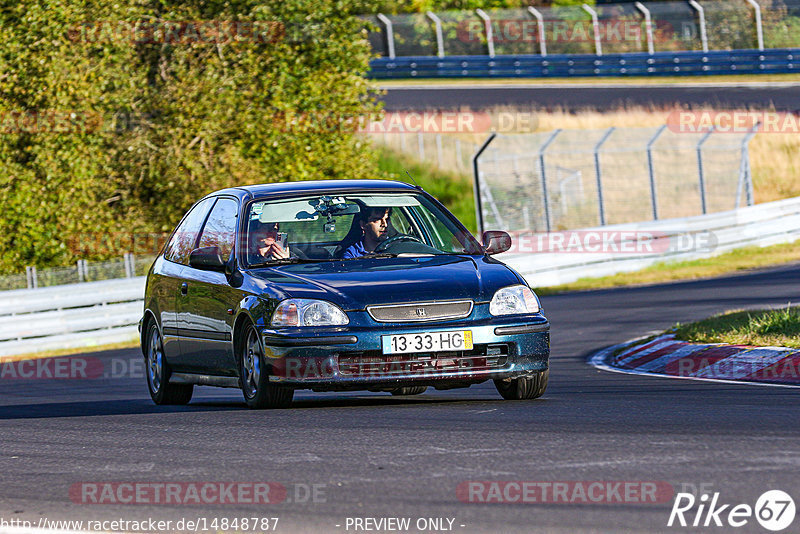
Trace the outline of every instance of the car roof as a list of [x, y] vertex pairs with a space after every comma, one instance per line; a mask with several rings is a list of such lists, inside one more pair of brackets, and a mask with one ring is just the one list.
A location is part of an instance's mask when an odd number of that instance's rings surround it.
[[317, 180], [313, 181], [299, 181], [241, 186], [226, 189], [214, 192], [210, 196], [229, 193], [240, 197], [243, 191], [255, 198], [285, 194], [296, 194], [311, 193], [319, 191], [351, 191], [356, 190], [363, 191], [406, 190], [418, 190], [417, 188], [404, 182], [388, 180]]

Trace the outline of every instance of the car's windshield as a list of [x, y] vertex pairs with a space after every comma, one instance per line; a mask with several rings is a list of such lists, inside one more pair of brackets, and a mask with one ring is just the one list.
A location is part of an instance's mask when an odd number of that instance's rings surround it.
[[273, 262], [348, 260], [366, 257], [378, 258], [409, 255], [480, 254], [483, 250], [474, 238], [426, 196], [416, 193], [379, 193], [305, 196], [288, 199], [255, 201], [249, 205], [247, 220], [246, 236], [247, 264], [252, 265]]

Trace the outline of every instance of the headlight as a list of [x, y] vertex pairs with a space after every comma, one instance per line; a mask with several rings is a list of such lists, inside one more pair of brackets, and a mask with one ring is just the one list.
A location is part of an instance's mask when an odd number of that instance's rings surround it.
[[299, 299], [289, 299], [281, 302], [276, 309], [271, 320], [271, 325], [276, 327], [299, 326], [338, 326], [350, 324], [346, 314], [337, 306], [329, 302], [319, 300]]
[[540, 309], [539, 302], [535, 294], [526, 285], [517, 285], [500, 289], [495, 294], [490, 304], [490, 314], [494, 316], [537, 313]]

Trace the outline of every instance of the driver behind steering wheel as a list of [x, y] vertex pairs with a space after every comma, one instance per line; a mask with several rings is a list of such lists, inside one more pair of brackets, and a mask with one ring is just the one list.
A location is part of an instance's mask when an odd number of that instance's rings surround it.
[[360, 212], [358, 216], [360, 226], [362, 230], [363, 234], [360, 240], [356, 242], [345, 250], [342, 257], [346, 259], [358, 258], [375, 251], [379, 244], [388, 238], [388, 232], [390, 225], [390, 218], [392, 214], [392, 208], [378, 207], [373, 207]]

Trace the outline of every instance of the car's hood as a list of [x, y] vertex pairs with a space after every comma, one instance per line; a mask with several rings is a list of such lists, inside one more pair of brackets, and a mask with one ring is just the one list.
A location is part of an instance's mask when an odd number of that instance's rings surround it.
[[487, 257], [453, 256], [432, 256], [411, 258], [383, 258], [284, 265], [249, 271], [262, 284], [264, 293], [275, 298], [312, 298], [328, 300], [348, 310], [364, 309], [368, 305], [378, 304], [460, 299], [472, 299], [479, 302], [490, 300], [497, 289], [519, 283], [516, 274], [502, 263]]

